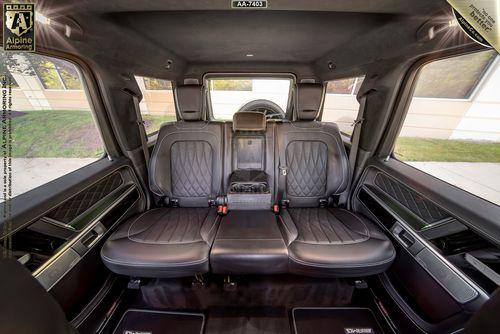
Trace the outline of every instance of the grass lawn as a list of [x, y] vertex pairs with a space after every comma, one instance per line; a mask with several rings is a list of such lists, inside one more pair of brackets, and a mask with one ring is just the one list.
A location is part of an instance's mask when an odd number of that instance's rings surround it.
[[[96, 158], [101, 156], [104, 152], [99, 134], [94, 124], [90, 112], [86, 111], [62, 110], [40, 110], [24, 112], [25, 114], [12, 119], [13, 131], [13, 157], [55, 157], [78, 158]], [[495, 162], [500, 163], [500, 142], [429, 139], [423, 138], [402, 137], [397, 140], [395, 151], [396, 158], [405, 161], [480, 162]], [[143, 115], [148, 134], [157, 131], [162, 123], [175, 120], [175, 116], [161, 116]]]
[[173, 116], [167, 115], [156, 116], [158, 115], [151, 116], [153, 115], [143, 115], [143, 120], [145, 123], [146, 133], [150, 133], [158, 131], [162, 123], [168, 122], [175, 121], [177, 117]]
[[407, 137], [400, 137], [397, 141], [395, 149], [395, 156], [399, 159], [405, 161], [429, 161], [452, 162], [495, 162], [500, 163], [500, 142], [477, 141], [455, 140], [432, 139]]
[[[67, 110], [39, 110], [37, 111], [28, 111], [24, 114], [12, 119], [13, 157], [23, 157], [27, 158], [44, 157], [87, 158], [96, 158], [101, 156], [104, 152], [99, 134], [89, 111]], [[148, 132], [156, 131], [163, 122], [172, 120], [174, 117], [164, 116], [151, 116], [147, 115], [144, 118]]]

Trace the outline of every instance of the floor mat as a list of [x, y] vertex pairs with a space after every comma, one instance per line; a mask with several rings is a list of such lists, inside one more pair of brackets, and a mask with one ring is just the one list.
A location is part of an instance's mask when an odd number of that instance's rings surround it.
[[383, 333], [374, 315], [370, 309], [366, 308], [294, 308], [292, 313], [294, 329], [296, 334], [320, 334], [324, 333], [335, 334], [379, 334]]
[[224, 334], [228, 333], [235, 334], [290, 334], [290, 326], [289, 319], [287, 315], [286, 309], [272, 308], [247, 308], [243, 309], [239, 308], [211, 308], [208, 312], [205, 334]]
[[124, 314], [114, 332], [114, 334], [128, 334], [132, 333], [137, 334], [164, 334], [173, 333], [198, 334], [203, 333], [205, 319], [203, 314], [197, 313], [186, 313], [133, 309], [129, 309]]

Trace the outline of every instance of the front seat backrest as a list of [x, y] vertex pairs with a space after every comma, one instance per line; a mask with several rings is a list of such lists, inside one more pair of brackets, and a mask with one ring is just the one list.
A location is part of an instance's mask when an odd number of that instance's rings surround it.
[[277, 175], [286, 174], [285, 182], [281, 182], [279, 191], [284, 199], [289, 200], [289, 205], [299, 207], [317, 207], [320, 199], [326, 199], [330, 196], [341, 193], [345, 190], [348, 183], [348, 158], [341, 139], [337, 124], [315, 121], [321, 107], [323, 88], [321, 84], [296, 84], [296, 122], [286, 122], [278, 125], [278, 150], [280, 157]]
[[203, 121], [203, 90], [201, 85], [184, 85], [176, 88], [177, 108], [182, 121], [163, 124], [161, 128], [150, 161], [149, 178], [150, 188], [152, 192], [159, 196], [178, 201], [180, 207], [207, 207], [210, 199], [215, 199], [220, 193], [222, 173], [222, 135], [221, 124]]

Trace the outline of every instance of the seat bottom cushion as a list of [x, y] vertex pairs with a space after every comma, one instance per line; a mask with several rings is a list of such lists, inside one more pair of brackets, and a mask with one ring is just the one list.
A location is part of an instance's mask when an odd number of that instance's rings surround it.
[[106, 242], [101, 251], [101, 256], [104, 263], [111, 271], [120, 274], [139, 277], [182, 277], [205, 273], [209, 270], [209, 256], [210, 248], [217, 230], [218, 218], [215, 210], [211, 208], [158, 208], [146, 212], [140, 215], [133, 217], [121, 225], [118, 229]]
[[384, 233], [368, 220], [347, 210], [334, 208], [290, 208], [282, 213], [281, 218], [289, 249], [289, 265], [291, 273], [319, 277], [357, 277], [377, 274], [386, 270], [395, 258], [395, 251], [391, 242]]

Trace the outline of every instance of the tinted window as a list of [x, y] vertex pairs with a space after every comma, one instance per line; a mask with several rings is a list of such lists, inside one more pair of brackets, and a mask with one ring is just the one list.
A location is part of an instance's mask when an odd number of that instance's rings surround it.
[[[395, 157], [427, 173], [492, 202], [500, 205], [500, 57], [493, 51], [485, 51], [441, 60], [425, 65], [420, 71], [415, 92], [394, 151]], [[431, 93], [435, 98], [427, 98]], [[457, 97], [467, 97], [467, 99], [457, 99]]]

